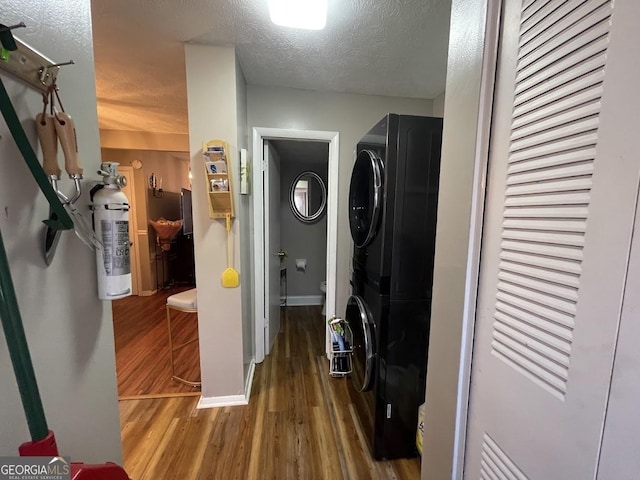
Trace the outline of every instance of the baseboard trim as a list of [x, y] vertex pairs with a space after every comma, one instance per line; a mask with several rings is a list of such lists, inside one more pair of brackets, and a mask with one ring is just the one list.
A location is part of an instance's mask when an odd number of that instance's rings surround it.
[[245, 397], [247, 401], [247, 403], [249, 402], [252, 389], [253, 380], [255, 372], [255, 361], [253, 358], [250, 363], [248, 372], [247, 377], [245, 383]]
[[252, 360], [249, 367], [249, 371], [245, 383], [245, 392], [241, 395], [234, 395], [214, 397], [201, 397], [196, 406], [196, 409], [202, 409], [223, 407], [230, 406], [237, 406], [248, 405], [255, 371], [255, 361]]
[[218, 407], [235, 406], [247, 405], [249, 403], [244, 395], [229, 395], [231, 396], [207, 397], [201, 397], [196, 406], [196, 409], [218, 408]]
[[127, 395], [119, 396], [118, 399], [120, 401], [135, 400], [152, 399], [173, 398], [190, 397], [200, 396], [201, 394], [198, 390], [193, 392], [164, 393], [153, 394]]
[[322, 305], [322, 301], [323, 297], [322, 295], [309, 295], [305, 296], [287, 296], [287, 306], [303, 306]]

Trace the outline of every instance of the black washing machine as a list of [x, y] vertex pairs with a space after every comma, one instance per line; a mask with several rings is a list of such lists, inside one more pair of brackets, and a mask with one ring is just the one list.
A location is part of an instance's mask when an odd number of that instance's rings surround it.
[[418, 407], [424, 400], [428, 343], [429, 334], [442, 123], [442, 119], [388, 114], [359, 143], [350, 185], [349, 213], [354, 249], [352, 268], [352, 295], [348, 301], [345, 318], [353, 330], [353, 364], [349, 392], [370, 445], [373, 457], [379, 460], [417, 456], [415, 441]]
[[349, 222], [354, 245], [352, 268], [378, 288], [381, 294], [388, 294], [397, 299], [419, 299], [430, 298], [433, 267], [433, 255], [428, 254], [434, 250], [441, 145], [442, 139], [442, 119], [435, 118], [389, 114], [374, 126], [357, 145], [357, 154], [351, 177], [349, 196]]

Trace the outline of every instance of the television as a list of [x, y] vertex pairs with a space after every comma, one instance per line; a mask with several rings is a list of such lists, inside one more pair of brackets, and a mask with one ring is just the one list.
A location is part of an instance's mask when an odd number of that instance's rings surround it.
[[181, 188], [181, 194], [180, 211], [183, 222], [182, 231], [183, 235], [193, 235], [193, 227], [192, 204], [192, 193], [190, 189]]

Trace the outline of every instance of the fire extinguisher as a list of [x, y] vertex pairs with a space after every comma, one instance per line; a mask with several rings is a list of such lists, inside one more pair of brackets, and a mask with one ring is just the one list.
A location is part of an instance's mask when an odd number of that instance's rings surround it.
[[101, 300], [114, 300], [131, 295], [132, 286], [130, 258], [129, 219], [129, 201], [120, 188], [126, 186], [126, 178], [118, 174], [117, 168], [119, 164], [114, 162], [101, 163], [101, 169], [97, 172], [103, 176], [103, 183], [95, 186], [91, 191], [91, 195], [94, 225], [96, 236], [103, 244], [103, 248], [96, 251], [98, 283], [98, 295]]

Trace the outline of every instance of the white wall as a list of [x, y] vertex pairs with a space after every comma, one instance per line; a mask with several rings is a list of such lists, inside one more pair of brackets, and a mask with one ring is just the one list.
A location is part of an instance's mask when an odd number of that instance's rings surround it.
[[458, 386], [461, 351], [466, 348], [463, 337], [472, 342], [472, 331], [466, 329], [465, 318], [473, 317], [475, 302], [468, 301], [475, 291], [472, 285], [466, 292], [466, 279], [478, 278], [473, 269], [474, 259], [469, 256], [470, 245], [477, 240], [471, 236], [472, 206], [479, 196], [474, 196], [474, 169], [477, 157], [486, 159], [486, 153], [477, 148], [484, 127], [479, 120], [479, 113], [485, 97], [481, 93], [481, 87], [487, 18], [487, 2], [483, 0], [453, 0], [452, 4], [445, 106], [442, 157], [440, 179], [431, 324], [427, 378], [422, 470], [422, 479], [451, 479], [454, 472], [454, 454], [457, 401], [466, 404], [464, 395], [468, 388], [468, 381]]
[[444, 118], [445, 100], [445, 92], [444, 92], [439, 95], [433, 99], [433, 116], [442, 118], [443, 116]]
[[225, 221], [210, 219], [206, 183], [202, 161], [202, 143], [212, 139], [221, 139], [227, 141], [230, 149], [229, 159], [235, 187], [236, 215], [232, 229], [234, 265], [239, 272], [243, 283], [249, 279], [240, 262], [240, 241], [241, 223], [250, 219], [237, 216], [243, 211], [238, 206], [239, 169], [238, 164], [238, 121], [236, 60], [234, 47], [216, 47], [186, 44], [185, 49], [189, 121], [189, 132], [191, 156], [196, 276], [198, 296], [199, 339], [203, 398], [244, 394], [242, 310], [242, 286], [235, 288], [222, 288], [221, 275], [227, 266]]
[[249, 127], [267, 127], [293, 129], [335, 131], [340, 132], [340, 147], [338, 208], [337, 279], [337, 313], [344, 312], [350, 291], [349, 280], [349, 267], [351, 259], [351, 239], [349, 230], [347, 210], [347, 199], [354, 152], [357, 143], [366, 132], [372, 127], [387, 113], [426, 115], [432, 115], [432, 101], [392, 97], [314, 92], [294, 89], [257, 86], [248, 85], [248, 113]]
[[[33, 362], [50, 429], [55, 431], [61, 453], [75, 460], [97, 462], [122, 460], [116, 385], [111, 303], [97, 300], [95, 256], [72, 232], [63, 232], [52, 266], [46, 267], [41, 252], [43, 221], [48, 215], [48, 205], [22, 159], [4, 122], [0, 121], [0, 223]], [[3, 23], [8, 25], [24, 21], [29, 27], [15, 31], [15, 35], [55, 61], [75, 60], [76, 64], [63, 69], [59, 77], [60, 94], [66, 109], [75, 119], [80, 156], [85, 168], [86, 178], [96, 180], [100, 161], [89, 0], [72, 0], [44, 2], [38, 0], [0, 1]], [[19, 444], [30, 439], [4, 337], [0, 334], [0, 455], [15, 455]], [[33, 117], [43, 108], [40, 94], [1, 74], [32, 144], [37, 145]], [[72, 185], [65, 179], [61, 184], [68, 189]]]
[[[238, 215], [240, 219], [240, 257], [243, 274], [241, 278], [242, 286], [242, 326], [244, 378], [246, 383], [251, 362], [255, 357], [255, 322], [253, 312], [253, 275], [252, 250], [253, 228], [252, 222], [253, 214], [253, 204], [249, 195], [238, 195]], [[240, 65], [236, 58], [236, 84], [238, 149], [245, 148], [249, 155], [249, 137], [247, 121], [247, 85]], [[239, 182], [237, 182], [236, 190], [239, 190]]]

